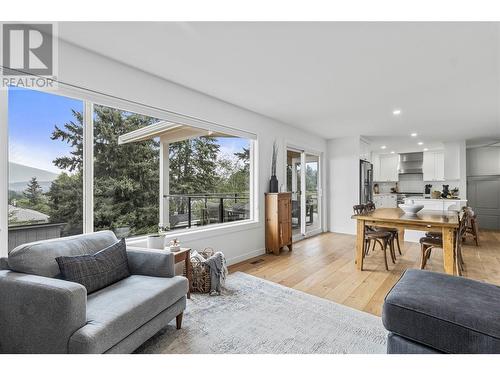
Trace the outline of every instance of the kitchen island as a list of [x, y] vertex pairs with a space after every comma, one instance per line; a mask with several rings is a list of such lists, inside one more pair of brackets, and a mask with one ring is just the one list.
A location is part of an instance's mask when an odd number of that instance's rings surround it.
[[458, 198], [443, 198], [437, 199], [429, 198], [425, 198], [421, 196], [410, 196], [405, 199], [405, 203], [412, 203], [420, 205], [424, 205], [424, 210], [443, 211], [450, 211], [448, 210], [456, 211], [460, 211], [463, 206], [464, 208], [467, 204], [467, 200]]
[[[412, 203], [424, 206], [423, 210], [419, 212], [444, 212], [455, 211], [457, 212], [467, 205], [467, 200], [458, 198], [454, 199], [443, 198], [437, 199], [429, 198], [425, 198], [421, 196], [410, 196], [405, 199], [405, 203]], [[425, 231], [407, 230], [405, 232], [405, 240], [411, 242], [419, 242], [421, 237], [425, 236]]]

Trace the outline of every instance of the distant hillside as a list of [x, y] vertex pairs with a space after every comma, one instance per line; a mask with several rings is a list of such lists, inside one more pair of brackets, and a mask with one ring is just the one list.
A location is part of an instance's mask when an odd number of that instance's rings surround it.
[[9, 190], [18, 191], [23, 191], [26, 187], [28, 182], [32, 177], [36, 177], [41, 186], [44, 191], [48, 191], [48, 189], [53, 181], [57, 178], [58, 174], [48, 171], [23, 165], [17, 163], [9, 162]]

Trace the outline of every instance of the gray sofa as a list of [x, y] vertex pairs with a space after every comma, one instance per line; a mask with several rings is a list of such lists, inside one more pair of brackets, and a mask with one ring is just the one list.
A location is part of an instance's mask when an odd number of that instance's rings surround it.
[[130, 353], [168, 324], [172, 319], [177, 318], [177, 326], [179, 330], [185, 305], [188, 286], [187, 278], [174, 275], [174, 259], [171, 253], [153, 250], [127, 247], [127, 256], [131, 275], [105, 288], [88, 295], [86, 289], [82, 285], [60, 279], [59, 268], [55, 258], [59, 256], [72, 256], [95, 253], [118, 241], [111, 230], [95, 233], [37, 242], [22, 245], [11, 251], [7, 260], [0, 262], [6, 270], [0, 270], [0, 353]]
[[421, 354], [442, 353], [477, 354], [500, 353], [500, 287], [498, 286], [472, 280], [428, 271], [411, 269], [406, 271], [386, 297], [383, 308], [382, 319], [384, 325], [389, 332], [387, 350], [388, 354]]

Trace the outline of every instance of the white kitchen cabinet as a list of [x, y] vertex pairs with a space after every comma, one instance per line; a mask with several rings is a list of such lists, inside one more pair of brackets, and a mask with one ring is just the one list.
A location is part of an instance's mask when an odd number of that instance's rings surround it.
[[374, 195], [373, 199], [373, 203], [374, 203], [376, 208], [396, 208], [397, 206], [397, 195], [395, 194], [377, 194], [379, 195]]
[[385, 182], [393, 182], [398, 181], [399, 177], [398, 173], [399, 155], [395, 155], [389, 154], [391, 155], [379, 155], [379, 175], [376, 181]]
[[383, 200], [383, 195], [374, 195], [373, 198], [373, 203], [374, 203], [376, 208], [382, 208], [384, 203]]
[[418, 204], [424, 205], [424, 210], [443, 211], [460, 211], [462, 207], [466, 206], [468, 200], [454, 199], [434, 199], [414, 198], [410, 197], [410, 198], [405, 199], [405, 203], [409, 203]]
[[444, 151], [430, 151], [424, 152], [423, 159], [423, 181], [444, 181]]
[[444, 143], [444, 180], [461, 180], [461, 172], [460, 170], [461, 162], [465, 161], [465, 158], [461, 158], [461, 154], [465, 153], [465, 145], [461, 142], [451, 142], [447, 143]]
[[377, 182], [380, 181], [380, 155], [378, 154], [374, 154], [372, 155], [373, 175], [373, 181]]

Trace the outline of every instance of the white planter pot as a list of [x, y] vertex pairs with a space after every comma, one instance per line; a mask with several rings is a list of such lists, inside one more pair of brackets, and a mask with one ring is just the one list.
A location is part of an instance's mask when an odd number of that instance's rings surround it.
[[153, 249], [158, 249], [163, 250], [165, 247], [165, 240], [166, 236], [164, 235], [149, 235], [147, 239], [147, 247]]

